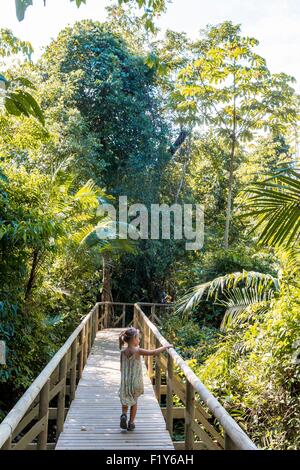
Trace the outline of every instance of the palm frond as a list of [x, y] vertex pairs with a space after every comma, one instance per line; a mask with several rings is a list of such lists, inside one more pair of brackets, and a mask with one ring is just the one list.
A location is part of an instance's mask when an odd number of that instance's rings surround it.
[[256, 289], [258, 296], [269, 289], [275, 291], [279, 291], [279, 280], [271, 275], [253, 271], [246, 271], [244, 270], [241, 272], [232, 273], [217, 277], [211, 281], [195, 286], [176, 303], [176, 312], [188, 313], [203, 300], [211, 300], [214, 302], [220, 301], [220, 294], [223, 294], [237, 287], [241, 288], [243, 287], [247, 290], [252, 289]]
[[[134, 241], [129, 239], [122, 239], [117, 236], [118, 223], [113, 221], [108, 218], [104, 218], [95, 226], [90, 226], [85, 228], [81, 233], [81, 237], [80, 244], [83, 245], [83, 244], [89, 248], [98, 247], [100, 251], [113, 252], [124, 251], [133, 252], [135, 248]], [[80, 235], [78, 234], [77, 240], [79, 240]]]
[[90, 206], [97, 208], [98, 206], [97, 192], [96, 185], [93, 180], [88, 180], [76, 193], [74, 196], [74, 201], [79, 201], [81, 204]]
[[295, 245], [300, 236], [300, 173], [289, 169], [288, 174], [276, 174], [272, 177], [262, 182], [253, 183], [246, 191], [246, 195], [247, 201], [245, 205], [246, 212], [242, 217], [256, 217], [256, 222], [251, 232], [260, 230], [260, 236], [259, 241], [263, 244], [267, 244], [274, 247], [284, 247], [288, 248]]
[[224, 299], [217, 302], [220, 305], [227, 307], [220, 327], [223, 331], [244, 321], [249, 321], [251, 317], [253, 317], [255, 310], [255, 315], [266, 313], [270, 302], [274, 297], [276, 291], [271, 288], [260, 291], [256, 288], [234, 288], [225, 292], [224, 295]]

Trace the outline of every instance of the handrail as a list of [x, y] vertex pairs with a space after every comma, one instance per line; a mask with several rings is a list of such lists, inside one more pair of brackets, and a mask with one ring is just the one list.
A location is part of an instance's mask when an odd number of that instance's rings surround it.
[[[257, 450], [257, 447], [218, 401], [208, 390], [193, 371], [173, 348], [169, 348], [167, 352], [184, 374], [187, 380], [192, 386], [197, 393], [213, 414], [219, 421], [226, 433], [237, 447], [242, 450]], [[167, 341], [152, 322], [147, 318], [137, 302], [135, 305], [135, 310], [138, 311], [144, 322], [145, 322], [162, 346], [167, 344]]]
[[79, 325], [69, 337], [60, 349], [56, 353], [47, 365], [33, 382], [0, 424], [0, 449], [11, 436], [19, 423], [42, 389], [51, 375], [55, 370], [64, 356], [68, 351], [86, 324], [90, 319], [101, 302], [98, 302], [84, 318]]

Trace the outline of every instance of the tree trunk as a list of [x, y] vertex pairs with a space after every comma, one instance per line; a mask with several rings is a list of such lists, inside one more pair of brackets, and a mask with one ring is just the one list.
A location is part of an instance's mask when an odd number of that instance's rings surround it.
[[191, 133], [187, 130], [183, 129], [180, 132], [180, 133], [176, 140], [171, 146], [169, 149], [169, 151], [173, 157], [175, 154], [181, 147], [184, 143], [186, 139], [189, 135]]
[[177, 204], [179, 197], [180, 193], [185, 182], [185, 179], [188, 166], [190, 161], [191, 153], [191, 135], [190, 133], [187, 149], [187, 154], [186, 159], [183, 165], [182, 171], [182, 175], [179, 184], [175, 199], [175, 204]]
[[234, 137], [232, 144], [232, 146], [230, 158], [229, 175], [228, 194], [227, 200], [226, 215], [225, 227], [224, 236], [224, 248], [228, 250], [229, 244], [229, 235], [231, 218], [232, 210], [232, 199], [233, 183], [234, 163], [235, 151], [236, 141]]
[[29, 305], [28, 305], [31, 295], [32, 291], [36, 277], [36, 273], [39, 261], [39, 250], [34, 250], [29, 278], [25, 289], [24, 302], [24, 313], [28, 315], [28, 311]]
[[231, 148], [229, 170], [229, 175], [228, 194], [227, 201], [226, 216], [224, 236], [224, 248], [228, 250], [229, 244], [229, 239], [230, 225], [232, 213], [232, 194], [233, 190], [234, 168], [234, 162], [237, 139], [236, 131], [237, 127], [236, 104], [236, 97], [235, 93], [236, 89], [236, 77], [234, 73], [234, 80], [233, 84], [234, 88], [233, 109], [233, 124], [231, 138]]

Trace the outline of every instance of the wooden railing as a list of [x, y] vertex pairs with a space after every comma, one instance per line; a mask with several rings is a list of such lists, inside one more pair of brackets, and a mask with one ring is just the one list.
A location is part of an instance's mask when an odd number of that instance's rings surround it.
[[[145, 358], [148, 372], [154, 386], [157, 399], [161, 402], [161, 394], [166, 396], [166, 403], [163, 409], [167, 427], [172, 437], [174, 419], [184, 419], [184, 441], [174, 442], [175, 448], [179, 450], [200, 450], [204, 449], [215, 450], [258, 450], [255, 445], [241, 428], [204, 385], [175, 349], [171, 348], [167, 352], [155, 357], [149, 356]], [[134, 304], [134, 326], [140, 329], [143, 347], [147, 349], [153, 349], [166, 345], [167, 341], [156, 327], [145, 314], [141, 308], [141, 304]], [[174, 396], [178, 397], [182, 404], [180, 407], [174, 407], [173, 400]], [[165, 384], [161, 385], [163, 377]]]
[[[54, 449], [58, 438], [63, 429], [65, 417], [69, 406], [75, 395], [76, 387], [80, 379], [98, 329], [110, 327], [126, 327], [133, 324], [141, 330], [143, 344], [147, 349], [166, 344], [166, 340], [160, 333], [153, 322], [160, 324], [162, 314], [170, 311], [173, 305], [165, 304], [101, 302], [96, 304], [83, 320], [0, 424], [0, 449], [6, 450], [29, 449], [36, 450]], [[226, 411], [210, 393], [174, 349], [170, 349], [167, 353], [155, 358], [145, 357], [148, 373], [152, 380], [159, 403], [162, 395], [166, 395], [166, 405], [163, 409], [167, 428], [172, 436], [174, 419], [185, 419], [185, 441], [174, 443], [176, 449], [255, 449], [256, 447], [248, 437]], [[173, 407], [173, 395], [178, 396], [184, 406]], [[215, 417], [224, 430], [224, 436], [214, 424]], [[164, 378], [166, 383], [162, 383]], [[50, 443], [50, 433], [52, 438]]]

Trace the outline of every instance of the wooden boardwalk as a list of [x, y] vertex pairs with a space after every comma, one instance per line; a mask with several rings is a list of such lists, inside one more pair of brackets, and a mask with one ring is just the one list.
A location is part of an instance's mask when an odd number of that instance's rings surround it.
[[121, 408], [118, 393], [120, 378], [120, 370], [118, 340], [120, 329], [108, 329], [97, 332], [96, 338], [82, 376], [77, 388], [75, 398], [72, 402], [66, 418], [63, 431], [60, 435], [55, 450], [104, 449], [116, 450], [153, 449], [173, 450], [174, 446], [166, 427], [160, 407], [156, 399], [151, 382], [144, 367], [144, 375], [145, 393], [139, 398], [138, 405], [139, 406], [136, 421], [136, 429], [132, 432], [120, 430], [119, 423]]

